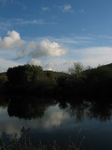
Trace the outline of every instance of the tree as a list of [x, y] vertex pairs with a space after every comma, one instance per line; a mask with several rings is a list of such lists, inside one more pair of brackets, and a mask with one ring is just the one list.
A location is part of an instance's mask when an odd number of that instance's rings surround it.
[[7, 81], [7, 76], [5, 74], [1, 74], [3, 75], [0, 75], [0, 88], [2, 88]]
[[39, 78], [43, 76], [44, 74], [42, 67], [38, 66], [36, 66], [32, 65], [32, 66], [27, 64], [27, 65], [15, 67], [13, 68], [9, 68], [7, 71], [7, 76], [10, 84], [13, 85], [17, 85], [15, 86], [20, 85], [26, 87], [28, 85], [33, 83]]
[[78, 63], [74, 63], [74, 66], [68, 69], [68, 71], [71, 75], [75, 75], [77, 78], [80, 77], [80, 76], [83, 71], [83, 65], [81, 63], [77, 62]]

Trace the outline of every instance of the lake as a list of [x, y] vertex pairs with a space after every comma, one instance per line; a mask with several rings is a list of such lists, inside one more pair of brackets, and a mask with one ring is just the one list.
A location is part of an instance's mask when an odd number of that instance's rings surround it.
[[20, 96], [18, 97], [13, 97], [4, 99], [1, 96], [0, 101], [0, 136], [3, 141], [7, 144], [13, 139], [16, 133], [18, 133], [18, 138], [19, 138], [22, 127], [25, 127], [26, 129], [30, 128], [31, 132], [31, 140], [34, 146], [37, 146], [38, 142], [41, 140], [43, 144], [48, 145], [52, 145], [55, 140], [58, 145], [64, 144], [68, 142], [70, 138], [78, 147], [80, 143], [88, 150], [112, 150], [112, 104], [108, 102], [106, 104], [102, 103], [98, 103], [95, 101], [89, 102], [91, 101], [70, 100], [72, 101], [61, 99], [62, 100], [51, 98], [44, 98], [26, 97], [24, 98]]

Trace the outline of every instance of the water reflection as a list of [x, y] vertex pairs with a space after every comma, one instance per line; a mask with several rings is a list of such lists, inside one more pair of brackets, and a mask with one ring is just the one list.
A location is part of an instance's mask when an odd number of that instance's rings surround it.
[[95, 118], [101, 121], [106, 121], [111, 119], [112, 115], [112, 104], [110, 103], [100, 103], [102, 102], [99, 103], [95, 102], [97, 103], [90, 104], [89, 108], [88, 106], [87, 117], [91, 118], [89, 119]]
[[85, 117], [90, 119], [94, 118], [99, 120], [102, 121], [110, 120], [112, 116], [112, 104], [111, 102], [107, 102], [107, 100], [105, 103], [101, 101], [100, 102], [94, 101], [84, 101], [86, 100], [80, 101], [81, 100], [77, 101], [74, 101], [68, 102], [68, 106], [67, 104], [65, 105], [66, 104], [61, 102], [60, 105], [59, 103], [60, 108], [67, 109], [71, 116], [75, 116], [76, 117], [76, 121], [78, 122], [82, 121]]
[[105, 103], [101, 101], [97, 101], [73, 100], [68, 101], [64, 100], [45, 99], [42, 98], [40, 99], [32, 97], [28, 98], [24, 97], [11, 97], [9, 103], [7, 103], [1, 99], [0, 104], [3, 107], [7, 107], [8, 104], [8, 113], [10, 117], [16, 116], [14, 117], [22, 118], [28, 120], [39, 118], [42, 118], [44, 115], [48, 107], [58, 105], [60, 109], [65, 110], [70, 116], [74, 116], [76, 118], [76, 122], [81, 122], [85, 117], [90, 119], [94, 118], [99, 120], [102, 121], [110, 120], [112, 116], [112, 103], [109, 102]]
[[24, 98], [24, 99], [20, 97], [16, 98], [15, 100], [15, 98], [11, 98], [11, 99], [8, 106], [8, 113], [10, 117], [15, 116], [21, 118], [28, 119], [30, 120], [36, 118], [42, 118], [44, 115], [45, 110], [49, 107], [47, 106], [54, 105], [56, 102], [54, 100], [50, 101], [47, 100], [43, 101], [43, 99], [39, 99], [31, 98], [33, 99], [28, 98], [30, 99]]
[[[111, 119], [112, 115], [112, 104], [109, 102], [104, 104], [101, 101], [93, 100], [92, 101], [76, 99], [70, 100], [63, 99], [59, 100], [53, 99], [48, 99], [29, 97], [30, 98], [24, 97], [13, 97], [9, 98], [4, 100], [2, 97], [0, 100], [0, 137], [4, 138], [8, 137], [8, 139], [15, 136], [14, 135], [15, 133], [19, 133], [23, 125], [26, 129], [30, 127], [32, 132], [32, 139], [36, 145], [37, 141], [36, 140], [42, 139], [41, 140], [46, 142], [45, 144], [49, 142], [50, 143], [54, 141], [56, 139], [59, 143], [63, 142], [70, 136], [72, 136], [74, 140], [75, 139], [77, 138], [77, 134], [80, 128], [82, 128], [83, 133], [81, 133], [79, 141], [81, 141], [81, 139], [84, 135], [86, 137], [85, 140], [87, 143], [85, 141], [85, 145], [91, 148], [96, 146], [97, 148], [95, 149], [101, 149], [103, 150], [104, 145], [108, 145], [107, 150], [111, 150], [111, 143], [112, 135], [110, 134], [112, 131], [112, 125], [111, 127], [112, 121]], [[102, 141], [102, 145], [98, 143]]]
[[7, 108], [8, 105], [7, 100], [7, 99], [3, 97], [0, 97], [0, 106], [2, 106], [2, 108]]

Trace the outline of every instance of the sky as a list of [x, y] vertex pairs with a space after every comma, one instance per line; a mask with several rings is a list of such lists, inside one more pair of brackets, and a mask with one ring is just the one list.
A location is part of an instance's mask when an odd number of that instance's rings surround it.
[[67, 71], [73, 64], [78, 62], [82, 64], [85, 68], [89, 66], [92, 67], [96, 67], [99, 65], [104, 65], [112, 62], [112, 0], [49, 0], [0, 0], [0, 72], [7, 71], [8, 68], [20, 65], [28, 64], [40, 66], [45, 70], [62, 71]]

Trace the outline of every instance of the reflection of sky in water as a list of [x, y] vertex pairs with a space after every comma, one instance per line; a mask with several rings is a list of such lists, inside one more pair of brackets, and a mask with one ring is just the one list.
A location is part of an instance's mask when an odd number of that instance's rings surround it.
[[72, 137], [74, 141], [77, 137], [77, 136], [79, 129], [83, 129], [82, 130], [80, 134], [79, 141], [81, 141], [82, 137], [85, 136], [84, 144], [90, 148], [95, 147], [99, 148], [101, 150], [106, 149], [111, 150], [112, 148], [112, 120], [109, 120], [105, 122], [101, 122], [95, 119], [87, 119], [85, 116], [79, 123], [74, 115], [71, 117], [67, 110], [61, 109], [56, 104], [55, 106], [51, 106], [47, 108], [45, 112], [43, 117], [41, 118], [29, 120], [20, 119], [15, 117], [9, 117], [7, 112], [7, 108], [4, 108], [0, 107], [0, 136], [2, 137], [4, 132], [5, 133], [11, 137], [13, 136], [14, 138], [15, 133], [20, 133], [20, 131], [23, 125], [26, 128], [31, 128], [31, 135], [34, 142], [35, 143], [40, 139], [46, 143], [49, 141], [49, 143], [54, 141], [55, 140], [60, 143], [66, 141], [70, 135]]
[[68, 114], [62, 110], [58, 108], [58, 105], [54, 106], [51, 106], [46, 110], [44, 115], [43, 117], [38, 119], [39, 120], [33, 121], [32, 120], [32, 124], [31, 122], [33, 128], [40, 128], [46, 130], [52, 130], [53, 127], [57, 127], [60, 126], [60, 125], [68, 120], [69, 120], [70, 117], [69, 114]]

